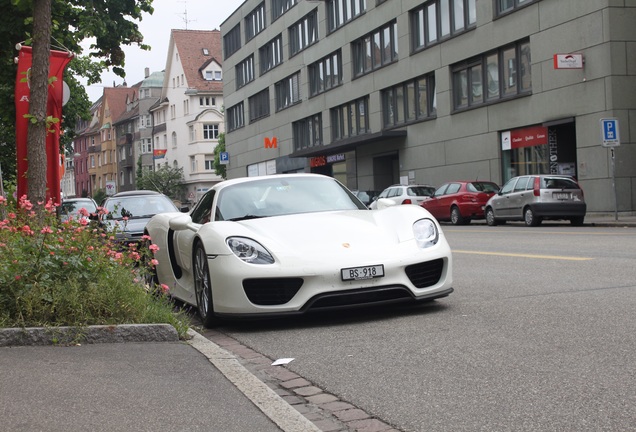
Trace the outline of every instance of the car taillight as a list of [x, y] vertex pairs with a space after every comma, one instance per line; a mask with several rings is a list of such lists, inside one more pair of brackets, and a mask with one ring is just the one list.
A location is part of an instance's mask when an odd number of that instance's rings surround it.
[[402, 204], [412, 204], [412, 203], [411, 199], [408, 199], [408, 198], [404, 200], [403, 199]]
[[535, 177], [534, 179], [534, 183], [533, 188], [534, 196], [540, 196], [540, 179], [539, 177]]

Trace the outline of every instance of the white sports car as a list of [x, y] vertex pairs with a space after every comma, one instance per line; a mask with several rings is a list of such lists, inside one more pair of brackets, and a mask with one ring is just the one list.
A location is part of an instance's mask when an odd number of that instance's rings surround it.
[[336, 179], [318, 174], [282, 174], [223, 181], [209, 190], [189, 213], [165, 213], [154, 216], [146, 226], [146, 232], [160, 249], [156, 253], [155, 282], [168, 285], [172, 296], [197, 307], [203, 324], [210, 328], [221, 318], [297, 314], [309, 311], [402, 301], [431, 300], [449, 295], [452, 291], [452, 261], [451, 250], [437, 221], [421, 206], [392, 206], [379, 210], [370, 210]]

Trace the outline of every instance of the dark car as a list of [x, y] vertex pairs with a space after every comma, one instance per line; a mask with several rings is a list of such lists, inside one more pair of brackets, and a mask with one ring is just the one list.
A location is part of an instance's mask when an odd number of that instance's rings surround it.
[[486, 206], [485, 212], [488, 225], [493, 226], [506, 221], [524, 221], [527, 226], [539, 226], [544, 219], [561, 220], [569, 220], [572, 225], [582, 226], [586, 212], [586, 205], [583, 191], [574, 178], [562, 175], [527, 175], [512, 178], [502, 186], [501, 191], [490, 199]]
[[495, 183], [487, 181], [452, 181], [444, 184], [437, 189], [432, 197], [423, 201], [420, 205], [427, 210], [440, 221], [449, 221], [455, 225], [469, 224], [471, 220], [484, 219], [485, 215], [484, 211], [485, 205], [489, 199], [499, 191], [499, 186]]
[[[123, 243], [136, 242], [140, 241], [147, 223], [156, 214], [180, 211], [169, 197], [158, 192], [146, 190], [131, 191], [121, 192], [109, 197], [103, 202], [102, 206], [108, 213], [99, 216], [99, 223], [109, 231], [116, 233], [116, 240]], [[182, 209], [182, 211], [187, 211], [187, 209]]]

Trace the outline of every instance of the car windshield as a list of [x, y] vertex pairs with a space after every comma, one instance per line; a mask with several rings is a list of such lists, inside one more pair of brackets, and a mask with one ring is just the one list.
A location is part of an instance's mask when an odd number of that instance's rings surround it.
[[250, 181], [225, 187], [219, 192], [215, 220], [236, 220], [302, 213], [344, 210], [367, 209], [354, 195], [338, 182], [332, 178], [314, 177], [281, 177]]
[[435, 192], [435, 188], [434, 187], [422, 186], [411, 186], [407, 188], [407, 195], [412, 196], [433, 196]]
[[97, 209], [93, 201], [89, 200], [79, 200], [75, 201], [63, 201], [61, 205], [61, 214], [68, 215], [75, 215], [79, 214], [80, 209], [84, 208], [90, 213], [95, 213]]
[[543, 179], [544, 187], [548, 189], [579, 189], [579, 187], [575, 181], [569, 178], [559, 177], [545, 177]]
[[478, 192], [495, 193], [499, 191], [499, 187], [495, 183], [487, 182], [473, 182], [469, 183], [467, 189], [472, 192]]
[[136, 195], [138, 196], [114, 197], [107, 200], [104, 206], [109, 213], [109, 218], [113, 219], [132, 218], [143, 218], [150, 217], [156, 214], [168, 212], [178, 212], [178, 210], [169, 198], [161, 195]]

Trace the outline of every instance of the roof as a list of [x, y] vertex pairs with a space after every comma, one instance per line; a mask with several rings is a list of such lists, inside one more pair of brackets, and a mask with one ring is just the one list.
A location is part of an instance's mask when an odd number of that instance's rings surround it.
[[[187, 82], [189, 88], [205, 91], [223, 93], [223, 85], [222, 81], [205, 80], [199, 70], [213, 61], [222, 66], [222, 40], [220, 30], [180, 30], [172, 29], [172, 37], [182, 65]], [[208, 54], [204, 54], [204, 50], [207, 50]]]
[[154, 72], [144, 79], [141, 84], [141, 88], [160, 88], [163, 86], [164, 76], [164, 71], [159, 72]]

